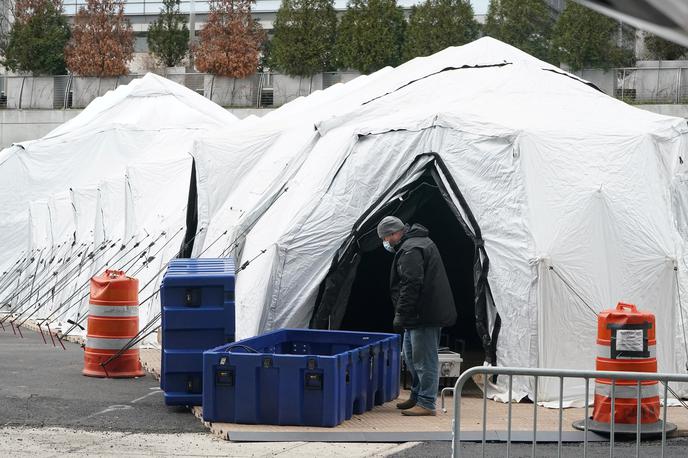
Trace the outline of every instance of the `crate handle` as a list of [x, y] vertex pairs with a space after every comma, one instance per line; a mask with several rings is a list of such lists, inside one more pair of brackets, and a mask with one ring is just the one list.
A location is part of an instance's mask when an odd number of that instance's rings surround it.
[[637, 305], [620, 302], [617, 305], [616, 310], [622, 310], [627, 309], [631, 311], [632, 312], [637, 313], [638, 311], [636, 306]]
[[233, 348], [240, 348], [245, 350], [246, 352], [251, 353], [260, 353], [260, 352], [253, 348], [249, 346], [242, 344], [234, 344], [226, 347], [225, 350], [226, 352], [230, 353]]

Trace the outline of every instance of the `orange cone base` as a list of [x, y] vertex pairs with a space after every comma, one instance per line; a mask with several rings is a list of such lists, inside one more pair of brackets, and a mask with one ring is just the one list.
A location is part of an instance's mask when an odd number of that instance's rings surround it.
[[[668, 436], [677, 430], [677, 425], [669, 422], [665, 423], [661, 420], [654, 423], [641, 423], [640, 428], [641, 439], [647, 439], [660, 438], [664, 431]], [[598, 422], [589, 417], [587, 422], [583, 420], [574, 421], [572, 425], [576, 430], [585, 431], [587, 426], [587, 431], [597, 433], [606, 436], [611, 436], [611, 423]], [[637, 424], [622, 424], [616, 423], [614, 429], [615, 437], [635, 438], [637, 434]]]
[[139, 349], [126, 351], [116, 359], [112, 361], [104, 367], [100, 365], [118, 352], [115, 350], [97, 350], [86, 347], [84, 354], [84, 367], [81, 373], [86, 376], [104, 378], [128, 378], [139, 377], [145, 375], [139, 359]]
[[[615, 424], [636, 424], [637, 420], [637, 399], [616, 398], [615, 403]], [[660, 414], [660, 403], [659, 396], [645, 398], [641, 400], [641, 424], [655, 423], [659, 420]], [[593, 413], [593, 420], [603, 423], [610, 423], [611, 417], [611, 398], [605, 396], [595, 395]]]

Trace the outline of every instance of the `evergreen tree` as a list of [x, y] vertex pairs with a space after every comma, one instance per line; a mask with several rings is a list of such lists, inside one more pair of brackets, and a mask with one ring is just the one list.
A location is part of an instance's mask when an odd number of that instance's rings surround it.
[[675, 43], [669, 41], [652, 34], [646, 34], [644, 39], [646, 48], [652, 59], [663, 60], [678, 60], [688, 56], [688, 49]]
[[251, 5], [254, 0], [209, 0], [210, 10], [206, 24], [201, 31], [199, 44], [193, 50], [198, 70], [218, 76], [224, 76], [234, 78], [244, 78], [255, 73], [258, 67], [262, 44], [265, 39], [265, 34], [261, 26], [251, 17]]
[[150, 52], [159, 62], [167, 67], [173, 67], [178, 65], [183, 59], [188, 51], [189, 31], [184, 16], [180, 14], [179, 8], [180, 0], [163, 0], [163, 4], [159, 15], [155, 22], [150, 25], [148, 32], [148, 44]]
[[568, 64], [572, 70], [576, 71], [586, 68], [601, 68], [606, 69], [625, 64], [632, 53], [616, 45], [616, 38], [620, 26], [618, 22], [579, 4], [573, 1], [568, 1], [553, 30], [553, 57], [557, 56], [560, 62]]
[[132, 60], [134, 49], [134, 37], [132, 29], [124, 15], [124, 0], [87, 0], [86, 7], [81, 7], [76, 16], [72, 32], [72, 36], [65, 49], [67, 67], [76, 75], [107, 77], [126, 75], [128, 71], [127, 63]]
[[70, 37], [70, 30], [66, 19], [62, 14], [62, 5], [61, 0], [16, 0], [13, 23], [7, 38], [7, 43], [3, 53], [3, 64], [13, 71], [30, 72], [35, 75], [57, 75], [66, 73], [64, 47]]
[[340, 68], [352, 68], [364, 73], [370, 73], [386, 66], [395, 66], [400, 63], [404, 36], [405, 22], [403, 11], [397, 5], [395, 0], [350, 0], [339, 26], [335, 51]]
[[405, 60], [420, 56], [431, 55], [448, 47], [466, 44], [476, 39], [479, 33], [479, 25], [474, 18], [474, 12], [469, 0], [427, 0], [423, 3], [412, 7], [407, 28], [403, 55]]
[[488, 12], [484, 29], [485, 34], [516, 47], [531, 55], [543, 60], [550, 60], [550, 41], [552, 28], [554, 20], [552, 11], [544, 0], [491, 0], [488, 8]]
[[306, 77], [332, 68], [332, 52], [335, 42], [337, 19], [334, 7], [334, 0], [283, 0], [274, 20], [274, 37], [271, 42], [271, 54], [270, 61], [275, 68], [289, 75], [294, 76]]

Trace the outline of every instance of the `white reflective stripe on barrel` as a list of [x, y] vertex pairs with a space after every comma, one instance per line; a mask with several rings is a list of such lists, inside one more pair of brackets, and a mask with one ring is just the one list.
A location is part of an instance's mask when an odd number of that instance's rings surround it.
[[[119, 350], [129, 343], [130, 338], [104, 338], [88, 337], [87, 335], [86, 343], [86, 347], [94, 349], [109, 350]], [[136, 345], [132, 346], [131, 349], [136, 349], [140, 347], [137, 343]]]
[[[622, 352], [617, 352], [617, 359], [639, 359], [656, 358], [656, 345], [649, 345], [648, 347], [649, 357], [628, 356]], [[597, 356], [603, 358], [611, 359], [611, 346], [605, 345], [597, 344]]]
[[[615, 398], [621, 398], [626, 399], [628, 398], [637, 399], [637, 385], [619, 385], [618, 382], [615, 386]], [[654, 397], [658, 396], [658, 385], [656, 381], [651, 385], [641, 385], [640, 396], [644, 398]], [[605, 384], [597, 382], [595, 384], [595, 394], [607, 397], [611, 397], [611, 384]]]
[[119, 306], [114, 306], [89, 304], [89, 316], [118, 317], [137, 317], [139, 314], [139, 305]]

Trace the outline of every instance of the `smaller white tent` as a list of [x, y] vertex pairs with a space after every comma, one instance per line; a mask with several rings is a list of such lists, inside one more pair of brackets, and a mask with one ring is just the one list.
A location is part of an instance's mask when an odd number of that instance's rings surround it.
[[148, 74], [95, 100], [79, 115], [51, 132], [41, 139], [18, 143], [0, 153], [0, 199], [4, 203], [0, 208], [0, 259], [12, 264], [24, 247], [28, 228], [28, 203], [40, 199], [48, 199], [55, 194], [67, 191], [71, 188], [96, 185], [102, 179], [123, 174], [126, 166], [143, 158], [150, 160], [155, 156], [163, 158], [181, 150], [187, 153], [189, 139], [221, 131], [237, 121], [235, 117], [219, 106], [191, 90], [159, 76]]
[[[190, 182], [191, 158], [188, 153], [195, 139], [218, 134], [239, 121], [233, 115], [197, 93], [159, 76], [148, 74], [95, 100], [79, 115], [38, 140], [22, 142], [0, 152], [0, 217], [0, 257], [6, 265], [14, 265], [29, 248], [42, 257], [34, 263], [19, 263], [24, 286], [30, 280], [40, 289], [51, 288], [48, 304], [43, 299], [26, 301], [22, 320], [27, 316], [57, 320], [61, 331], [80, 332], [66, 320], [82, 321], [86, 309], [89, 277], [107, 267], [140, 272], [142, 284], [155, 279], [151, 252], [161, 246], [166, 247], [155, 256], [157, 268], [177, 253], [183, 239], [185, 209]], [[18, 301], [9, 287], [2, 294], [9, 295], [12, 308]], [[35, 202], [30, 220], [28, 210], [30, 202]], [[144, 312], [155, 309], [156, 304], [149, 303]], [[29, 268], [39, 264], [38, 270]]]

